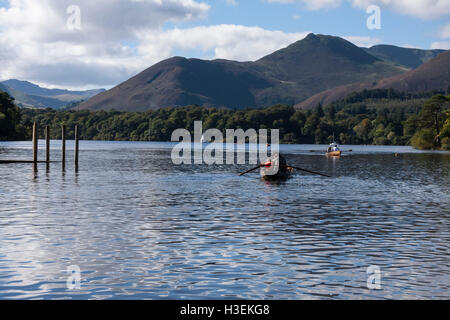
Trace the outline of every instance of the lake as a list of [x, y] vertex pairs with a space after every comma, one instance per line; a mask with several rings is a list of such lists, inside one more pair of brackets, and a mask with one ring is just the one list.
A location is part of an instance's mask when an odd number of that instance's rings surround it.
[[[30, 164], [0, 165], [0, 299], [363, 299], [450, 299], [450, 152], [420, 152], [408, 147], [343, 146], [344, 157], [330, 160], [324, 154], [310, 150], [325, 150], [327, 146], [282, 145], [281, 150], [291, 165], [330, 174], [332, 179], [299, 172], [289, 180], [277, 184], [262, 181], [257, 172], [239, 178], [237, 174], [253, 166], [247, 165], [233, 166], [219, 165], [174, 166], [170, 159], [171, 143], [96, 142], [81, 141], [80, 168], [76, 173], [73, 164], [73, 142], [68, 142], [67, 163], [64, 172], [60, 163], [40, 164], [36, 173]], [[0, 142], [0, 159], [31, 159], [31, 142]], [[368, 269], [371, 265], [380, 272], [379, 290], [368, 290]], [[52, 140], [52, 159], [60, 159], [60, 143]], [[44, 159], [44, 142], [40, 141], [40, 160]]]

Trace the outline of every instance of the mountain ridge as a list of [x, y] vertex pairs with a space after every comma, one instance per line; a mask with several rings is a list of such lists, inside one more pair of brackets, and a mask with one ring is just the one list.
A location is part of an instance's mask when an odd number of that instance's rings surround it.
[[362, 48], [367, 52], [372, 55], [384, 61], [393, 63], [394, 65], [406, 67], [412, 69], [414, 69], [427, 62], [445, 51], [445, 50], [436, 49], [432, 50], [427, 50], [411, 48], [406, 48], [390, 45], [377, 45], [370, 48]]
[[394, 89], [402, 92], [413, 93], [420, 93], [429, 92], [435, 90], [448, 91], [450, 87], [450, 49], [430, 60], [417, 68], [403, 74], [373, 82], [358, 83], [341, 86], [327, 90], [311, 97], [310, 98], [295, 105], [296, 108], [303, 109], [307, 109], [312, 108], [320, 104], [327, 105], [333, 102], [344, 98], [350, 94], [355, 92], [359, 92], [364, 90], [383, 89]]
[[59, 109], [76, 102], [88, 99], [100, 93], [105, 91], [105, 89], [99, 89], [80, 91], [73, 91], [65, 89], [51, 89], [43, 88], [31, 82], [14, 79], [10, 79], [5, 81], [0, 82], [0, 84], [5, 90], [8, 93], [15, 99], [15, 103], [23, 107], [40, 108], [48, 108]]
[[[310, 34], [303, 39], [254, 61], [242, 62], [223, 59], [207, 60], [173, 57], [159, 62], [144, 70], [126, 81], [107, 91], [103, 89], [82, 91], [73, 91], [62, 89], [46, 89], [27, 81], [11, 79], [0, 83], [21, 107], [44, 108], [49, 107], [57, 109], [76, 104], [78, 109], [133, 111], [145, 111], [168, 107], [179, 107], [187, 105], [197, 105], [237, 109], [254, 108], [261, 108], [280, 103], [301, 107], [313, 107], [314, 102], [329, 103], [334, 97], [341, 98], [345, 94], [364, 89], [380, 88], [390, 84], [401, 90], [418, 92], [419, 88], [426, 89], [442, 84], [430, 78], [423, 78], [425, 84], [421, 86], [419, 82], [401, 76], [435, 59], [444, 50], [426, 50], [405, 48], [388, 45], [379, 45], [368, 48], [361, 48], [346, 40], [339, 37], [317, 34]], [[408, 87], [402, 87], [398, 82], [409, 83]]]
[[212, 60], [188, 59], [180, 57], [175, 57], [159, 62], [130, 79], [107, 91], [99, 94], [79, 106], [80, 109], [102, 110], [139, 111], [153, 110], [165, 107], [177, 107], [192, 104], [239, 109], [253, 107], [259, 108], [279, 103], [294, 104], [322, 91], [341, 85], [359, 81], [377, 80], [402, 73], [406, 70], [384, 62], [344, 39], [330, 36], [310, 34], [304, 39], [253, 62], [238, 62], [224, 59]]

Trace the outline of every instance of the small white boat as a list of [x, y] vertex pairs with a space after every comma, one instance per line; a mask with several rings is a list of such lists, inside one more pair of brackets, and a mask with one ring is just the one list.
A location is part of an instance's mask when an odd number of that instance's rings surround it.
[[330, 157], [340, 157], [342, 154], [342, 152], [339, 147], [337, 143], [335, 142], [334, 142], [328, 147], [326, 155]]

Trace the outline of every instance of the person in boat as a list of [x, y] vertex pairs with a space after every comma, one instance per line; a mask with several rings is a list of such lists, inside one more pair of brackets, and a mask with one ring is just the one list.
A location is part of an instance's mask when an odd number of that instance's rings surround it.
[[280, 154], [278, 154], [280, 167], [280, 170], [285, 170], [287, 167], [287, 162], [285, 158]]
[[[277, 180], [281, 179], [288, 178], [294, 170], [304, 171], [313, 174], [329, 177], [328, 175], [308, 170], [297, 167], [289, 166], [285, 158], [278, 153], [274, 153], [266, 162], [252, 169], [246, 171], [239, 174], [240, 177], [246, 174], [254, 171], [260, 168], [260, 173], [262, 178], [266, 180]], [[274, 173], [273, 167], [278, 165], [279, 165], [278, 171]]]
[[331, 152], [341, 151], [340, 150], [338, 146], [337, 143], [333, 142], [335, 143], [330, 144], [329, 148], [328, 149], [329, 154]]
[[[286, 159], [280, 154], [279, 153], [275, 153], [268, 159], [261, 169], [261, 175], [264, 179], [268, 179], [269, 180], [287, 178], [293, 171], [294, 169], [288, 166], [287, 163]], [[274, 165], [278, 165], [278, 172], [275, 174], [270, 174], [271, 169]]]

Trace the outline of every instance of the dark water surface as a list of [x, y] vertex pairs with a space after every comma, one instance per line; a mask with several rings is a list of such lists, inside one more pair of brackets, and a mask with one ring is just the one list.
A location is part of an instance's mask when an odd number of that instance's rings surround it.
[[[282, 146], [289, 164], [334, 175], [331, 179], [300, 173], [282, 184], [269, 184], [260, 180], [256, 172], [240, 178], [237, 174], [251, 166], [174, 166], [170, 160], [171, 144], [137, 143], [81, 142], [80, 170], [76, 174], [71, 163], [74, 154], [68, 150], [68, 163], [64, 173], [58, 163], [52, 164], [47, 172], [45, 163], [34, 174], [30, 164], [0, 165], [0, 299], [64, 299], [242, 299], [397, 299], [450, 299], [450, 175], [450, 153], [421, 153], [406, 147], [343, 147], [354, 151], [338, 159], [327, 159], [322, 153], [310, 153], [310, 149], [326, 149], [319, 146]], [[0, 143], [0, 159], [31, 159], [31, 143]], [[373, 265], [381, 268], [381, 290], [368, 290], [366, 269]], [[81, 271], [81, 289], [67, 290], [68, 266], [78, 266]], [[60, 156], [58, 142], [53, 142], [52, 156], [56, 159]]]

